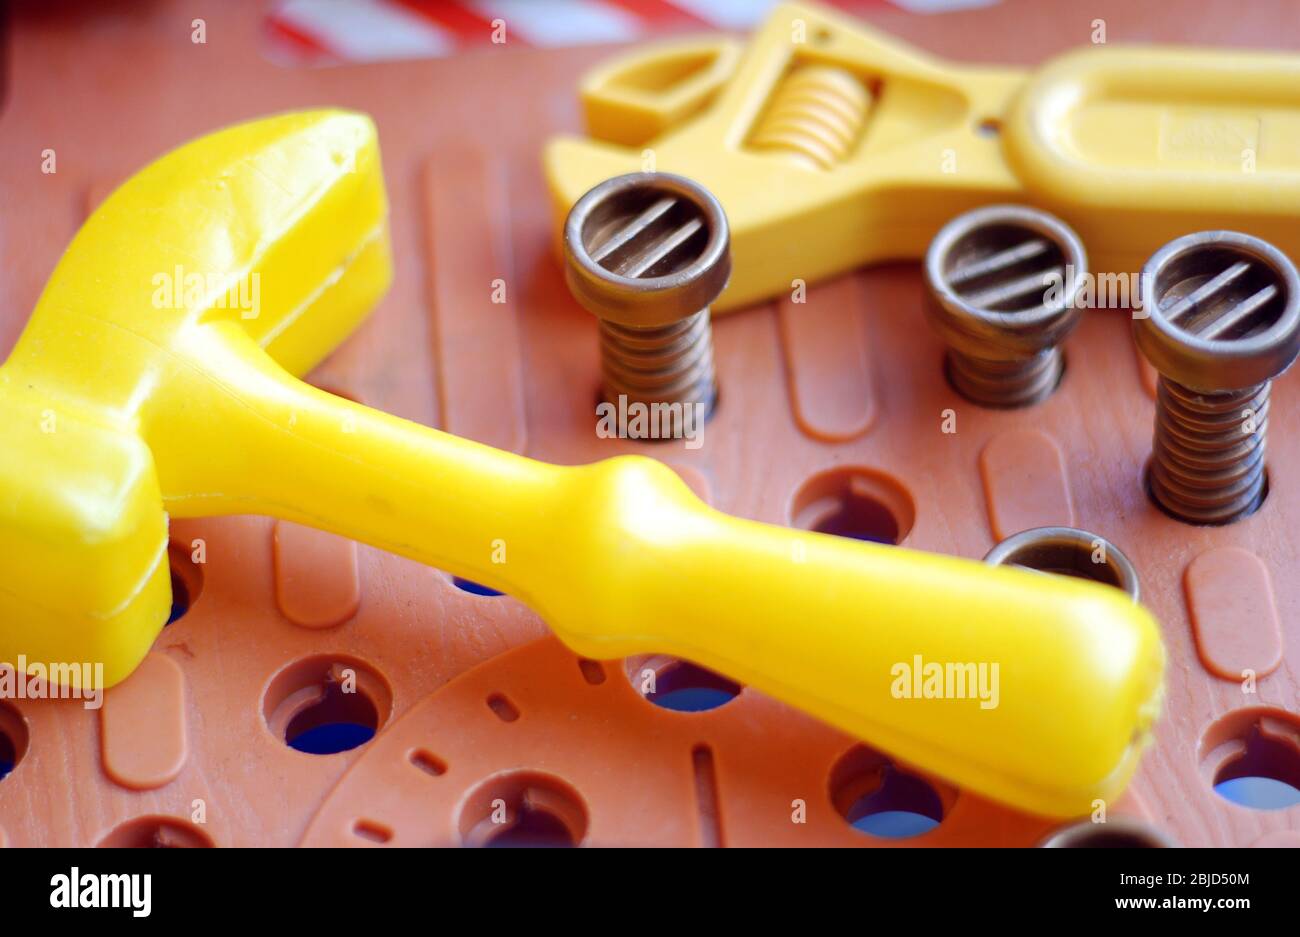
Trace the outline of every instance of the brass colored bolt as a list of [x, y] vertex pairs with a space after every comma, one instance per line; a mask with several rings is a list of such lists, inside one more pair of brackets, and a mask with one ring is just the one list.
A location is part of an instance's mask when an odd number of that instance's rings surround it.
[[725, 287], [731, 271], [728, 225], [720, 204], [707, 190], [689, 179], [666, 173], [635, 173], [609, 179], [587, 192], [570, 211], [563, 231], [567, 282], [576, 300], [599, 318], [604, 400], [617, 405], [620, 398], [645, 404], [700, 404], [706, 418], [716, 404], [717, 394], [709, 306]]
[[1255, 512], [1266, 494], [1265, 452], [1271, 380], [1287, 369], [1300, 353], [1300, 282], [1294, 264], [1271, 244], [1246, 234], [1218, 231], [1193, 234], [1171, 241], [1150, 258], [1142, 273], [1143, 318], [1134, 319], [1134, 334], [1139, 348], [1159, 373], [1153, 452], [1148, 478], [1150, 495], [1167, 513], [1193, 524], [1226, 524]]
[[932, 241], [923, 265], [928, 289], [927, 317], [948, 346], [947, 370], [950, 382], [964, 397], [987, 407], [1009, 408], [1032, 405], [1048, 397], [1060, 381], [1064, 365], [1059, 345], [1077, 324], [1080, 312], [1074, 302], [1083, 286], [1087, 259], [1080, 239], [1066, 224], [1043, 212], [1023, 206], [993, 205], [967, 212], [947, 224]]
[[1115, 545], [1099, 535], [1076, 528], [1058, 526], [1035, 528], [1019, 532], [1001, 541], [983, 559], [989, 565], [1012, 565], [1041, 572], [1092, 580], [1122, 589], [1136, 602], [1140, 597], [1140, 587], [1136, 569], [1124, 553]]

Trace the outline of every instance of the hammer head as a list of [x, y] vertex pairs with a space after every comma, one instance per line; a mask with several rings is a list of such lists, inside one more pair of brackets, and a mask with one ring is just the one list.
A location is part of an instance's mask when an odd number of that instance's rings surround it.
[[391, 278], [386, 203], [374, 124], [364, 115], [329, 110], [293, 113], [242, 124], [196, 140], [163, 157], [128, 180], [86, 222], [59, 263], [10, 359], [0, 368], [0, 616], [0, 663], [102, 663], [105, 686], [121, 681], [139, 663], [167, 620], [171, 602], [166, 503], [187, 480], [160, 456], [167, 429], [203, 402], [185, 397], [196, 373], [220, 384], [217, 329], [238, 329], [292, 374], [306, 373], [353, 330], [387, 288]]

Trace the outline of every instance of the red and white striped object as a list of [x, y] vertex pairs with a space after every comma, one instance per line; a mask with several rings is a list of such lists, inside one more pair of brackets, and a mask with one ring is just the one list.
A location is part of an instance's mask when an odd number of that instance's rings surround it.
[[[746, 31], [758, 25], [777, 0], [282, 0], [273, 7], [266, 20], [270, 56], [285, 64], [322, 65], [439, 57], [480, 45], [555, 47], [600, 43], [632, 42], [660, 34], [689, 30], [715, 29]], [[993, 5], [1000, 0], [830, 0], [829, 5], [851, 13], [879, 9], [899, 9], [919, 14]]]

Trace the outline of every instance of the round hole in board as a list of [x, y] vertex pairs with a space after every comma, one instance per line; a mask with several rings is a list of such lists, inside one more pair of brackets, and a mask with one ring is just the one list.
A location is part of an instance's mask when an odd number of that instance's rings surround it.
[[191, 549], [183, 543], [176, 541], [170, 541], [168, 547], [172, 597], [172, 607], [167, 623], [169, 625], [184, 617], [200, 596], [203, 586], [203, 574], [201, 566], [193, 562]]
[[838, 760], [830, 774], [829, 792], [832, 803], [845, 822], [860, 832], [880, 838], [899, 839], [917, 837], [941, 825], [956, 796], [955, 792], [897, 765], [887, 757], [864, 746], [855, 746]]
[[629, 658], [625, 663], [628, 678], [639, 695], [660, 708], [678, 712], [700, 712], [712, 710], [729, 703], [739, 695], [743, 687], [730, 679], [691, 662], [667, 656], [660, 655]]
[[392, 693], [386, 680], [370, 665], [351, 657], [317, 656], [288, 665], [271, 680], [264, 695], [263, 712], [267, 724], [274, 735], [294, 750], [313, 755], [331, 755], [357, 748], [370, 740], [390, 715], [392, 704]]
[[915, 520], [915, 507], [912, 497], [901, 483], [890, 475], [861, 467], [841, 467], [822, 472], [808, 479], [795, 494], [790, 507], [791, 524], [799, 528], [848, 538], [888, 544], [901, 544], [911, 531]]
[[462, 577], [453, 577], [453, 584], [462, 591], [479, 596], [488, 597], [494, 597], [503, 595], [504, 593]]
[[215, 845], [210, 836], [195, 825], [180, 819], [164, 816], [145, 816], [126, 821], [115, 828], [97, 843], [100, 848], [210, 848]]
[[1216, 793], [1233, 804], [1258, 810], [1281, 810], [1300, 804], [1300, 718], [1283, 710], [1266, 707], [1253, 707], [1228, 714], [1212, 724], [1203, 736], [1201, 750], [1203, 771]]
[[580, 845], [586, 836], [588, 825], [588, 812], [584, 799], [571, 785], [551, 775], [529, 770], [513, 770], [492, 776], [479, 784], [463, 799], [457, 825], [464, 845], [474, 847], [518, 848], [523, 847], [571, 847]]

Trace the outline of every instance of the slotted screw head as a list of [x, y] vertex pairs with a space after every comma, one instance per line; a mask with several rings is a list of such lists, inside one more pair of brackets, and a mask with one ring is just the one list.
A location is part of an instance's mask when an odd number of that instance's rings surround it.
[[1014, 360], [1031, 356], [1060, 343], [1076, 325], [1081, 311], [1074, 304], [1083, 285], [1088, 260], [1081, 241], [1072, 229], [1049, 214], [1025, 206], [991, 205], [968, 212], [952, 220], [936, 235], [927, 252], [924, 270], [931, 301], [926, 305], [929, 318], [947, 344], [959, 353], [986, 360]]
[[564, 227], [566, 279], [575, 299], [598, 317], [637, 329], [670, 325], [709, 306], [725, 287], [731, 271], [728, 224], [721, 205], [706, 189], [691, 180], [671, 173], [633, 173], [609, 179], [587, 192], [571, 209]]
[[1279, 250], [1263, 240], [1239, 232], [1215, 231], [1191, 234], [1169, 242], [1149, 259], [1142, 272], [1142, 318], [1134, 319], [1135, 340], [1145, 356], [1162, 376], [1193, 390], [1213, 392], [1247, 388], [1276, 377], [1290, 366], [1300, 352], [1300, 279], [1293, 263]]

